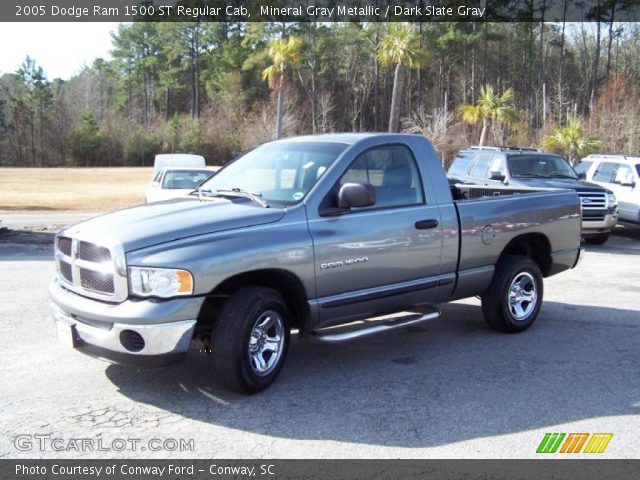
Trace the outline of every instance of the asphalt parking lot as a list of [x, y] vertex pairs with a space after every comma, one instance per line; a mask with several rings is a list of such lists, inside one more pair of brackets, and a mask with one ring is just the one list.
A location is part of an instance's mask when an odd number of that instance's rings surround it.
[[[640, 458], [640, 229], [620, 228], [605, 246], [590, 246], [580, 267], [545, 281], [545, 302], [536, 325], [521, 335], [502, 335], [485, 327], [476, 298], [447, 305], [441, 318], [426, 324], [338, 345], [318, 344], [294, 338], [285, 369], [273, 387], [256, 396], [244, 397], [221, 390], [211, 376], [208, 356], [193, 352], [182, 365], [156, 370], [141, 370], [106, 364], [58, 346], [48, 313], [47, 286], [53, 275], [51, 233], [11, 233], [0, 237], [0, 406], [0, 458], [131, 458], [536, 458], [536, 449], [546, 432], [605, 432], [614, 434], [602, 458]], [[70, 439], [90, 438], [94, 451], [68, 450]], [[190, 440], [194, 450], [180, 451], [171, 439]], [[163, 450], [151, 451], [149, 439], [159, 439]], [[48, 438], [60, 438], [55, 452]], [[119, 451], [119, 439], [127, 440], [127, 448]], [[43, 435], [44, 451], [40, 446], [34, 435]]]

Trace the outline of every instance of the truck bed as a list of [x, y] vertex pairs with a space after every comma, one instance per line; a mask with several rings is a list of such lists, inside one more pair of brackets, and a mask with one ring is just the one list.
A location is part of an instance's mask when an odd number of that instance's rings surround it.
[[[480, 187], [464, 185], [455, 185], [451, 187], [459, 222], [459, 231], [458, 282], [454, 293], [455, 298], [465, 298], [477, 290], [477, 285], [481, 283], [486, 285], [492, 276], [496, 262], [501, 254], [512, 240], [525, 235], [542, 243], [554, 259], [560, 259], [557, 269], [570, 268], [580, 243], [580, 236], [575, 234], [580, 231], [580, 206], [578, 194], [571, 190]], [[546, 275], [557, 273], [557, 271], [542, 272]], [[566, 255], [566, 260], [561, 259]]]

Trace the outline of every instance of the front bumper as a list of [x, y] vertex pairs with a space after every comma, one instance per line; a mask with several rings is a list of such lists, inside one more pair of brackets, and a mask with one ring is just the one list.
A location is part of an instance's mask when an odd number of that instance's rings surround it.
[[582, 219], [582, 230], [584, 234], [591, 234], [606, 233], [612, 230], [615, 226], [618, 220], [618, 212], [617, 211], [605, 214], [603, 219], [599, 220], [592, 220]]
[[163, 301], [153, 300], [126, 301], [120, 304], [109, 304], [85, 298], [66, 290], [55, 279], [49, 288], [51, 299], [51, 314], [56, 325], [59, 341], [91, 356], [116, 363], [148, 367], [163, 366], [181, 361], [188, 351], [196, 324], [197, 313], [203, 300], [199, 298], [187, 298]]

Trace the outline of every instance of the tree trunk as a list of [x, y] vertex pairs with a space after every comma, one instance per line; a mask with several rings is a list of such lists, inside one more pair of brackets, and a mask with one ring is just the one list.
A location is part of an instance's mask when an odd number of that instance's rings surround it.
[[475, 105], [476, 99], [476, 43], [475, 39], [476, 27], [476, 22], [472, 22], [472, 27], [473, 37], [471, 57], [471, 103]]
[[284, 106], [284, 99], [285, 95], [283, 82], [281, 80], [278, 90], [277, 108], [276, 125], [275, 136], [277, 140], [283, 137], [283, 128]]
[[199, 40], [199, 30], [200, 26], [198, 25], [195, 30], [194, 35], [194, 102], [194, 107], [195, 117], [198, 118], [200, 117], [200, 66], [199, 51], [200, 47]]
[[595, 55], [593, 64], [592, 81], [589, 104], [589, 111], [592, 112], [595, 102], [595, 96], [596, 90], [598, 86], [598, 75], [600, 54], [601, 40], [601, 29], [600, 14], [600, 10], [598, 10], [598, 17], [596, 21], [596, 34]]
[[402, 63], [397, 63], [395, 70], [393, 88], [392, 93], [391, 108], [389, 120], [389, 125], [388, 132], [398, 132], [399, 130], [400, 102], [402, 97], [403, 83], [404, 79]]
[[558, 80], [558, 94], [559, 120], [562, 124], [563, 104], [563, 81], [564, 59], [564, 54], [565, 32], [566, 23], [567, 7], [568, 0], [563, 0], [563, 11], [562, 30], [561, 34], [560, 55], [560, 62]]
[[608, 43], [607, 48], [606, 78], [608, 78], [610, 73], [611, 61], [611, 53], [613, 37], [613, 27], [616, 7], [617, 1], [613, 0], [611, 8], [611, 13], [609, 21]]
[[484, 146], [485, 144], [488, 127], [488, 122], [486, 118], [484, 118], [482, 123], [482, 127], [480, 139], [479, 144], [479, 146]]

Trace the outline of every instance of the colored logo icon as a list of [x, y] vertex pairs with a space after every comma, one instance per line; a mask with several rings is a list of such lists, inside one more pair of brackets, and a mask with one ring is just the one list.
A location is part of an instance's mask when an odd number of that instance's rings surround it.
[[538, 447], [536, 453], [548, 454], [563, 453], [561, 454], [582, 453], [591, 454], [604, 453], [613, 435], [612, 433], [568, 433], [546, 433]]

